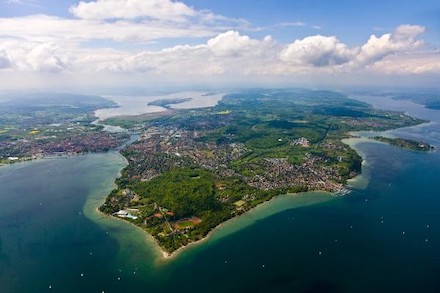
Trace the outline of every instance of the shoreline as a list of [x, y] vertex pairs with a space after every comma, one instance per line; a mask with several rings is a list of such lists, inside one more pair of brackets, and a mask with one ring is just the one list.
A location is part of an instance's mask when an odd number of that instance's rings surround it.
[[[25, 157], [17, 159], [18, 160], [9, 161], [5, 163], [0, 163], [0, 168], [6, 166], [12, 166], [21, 163], [38, 162], [36, 161], [55, 159], [63, 159], [68, 158], [88, 155], [93, 154], [102, 154], [114, 152], [117, 152], [127, 144], [130, 143], [131, 138], [123, 142], [119, 145], [115, 147], [108, 150], [95, 151], [83, 152], [75, 152], [55, 154], [44, 154], [40, 156]], [[131, 137], [134, 134], [130, 134]]]
[[[158, 240], [152, 235], [141, 227], [131, 222], [121, 218], [106, 214], [100, 211], [98, 206], [94, 207], [97, 214], [109, 219], [115, 219], [122, 223], [126, 223], [138, 229], [143, 233], [146, 234], [145, 239], [155, 246], [153, 249], [157, 252], [156, 259], [162, 262], [172, 261], [184, 251], [197, 246], [209, 240], [226, 225], [238, 220], [243, 216], [247, 216], [258, 208], [264, 207], [266, 205], [271, 203], [279, 198], [279, 197], [284, 195], [289, 196], [298, 196], [296, 195], [317, 192], [322, 192], [326, 193], [330, 196], [335, 196], [337, 193], [319, 190], [314, 190], [312, 191], [296, 193], [280, 194], [262, 203], [239, 215], [233, 217], [211, 229], [204, 237], [198, 240], [181, 247], [170, 253], [164, 250], [160, 245]], [[374, 142], [373, 140], [361, 135], [357, 132], [349, 132], [350, 138], [342, 139], [341, 141], [346, 144], [355, 151], [362, 159], [362, 166], [367, 166], [368, 164], [365, 154], [356, 147], [357, 144], [363, 142]], [[361, 172], [356, 176], [348, 180], [344, 187], [365, 188], [369, 183], [368, 173], [363, 167]], [[125, 160], [127, 159], [123, 156], [122, 156]]]
[[356, 176], [352, 178], [347, 180], [347, 185], [350, 186], [361, 189], [365, 189], [369, 184], [370, 179], [368, 170], [364, 169], [369, 165], [369, 163], [366, 158], [366, 154], [356, 147], [358, 143], [367, 142], [371, 142], [371, 140], [359, 134], [363, 131], [357, 131], [353, 132], [348, 132], [349, 138], [342, 139], [341, 142], [347, 145], [352, 149], [362, 158], [361, 167], [361, 172]]
[[103, 216], [109, 219], [114, 219], [119, 221], [122, 223], [126, 223], [136, 228], [148, 236], [145, 238], [150, 241], [154, 242], [154, 248], [158, 253], [159, 257], [159, 261], [164, 262], [170, 261], [174, 259], [184, 251], [191, 248], [199, 245], [209, 240], [226, 225], [238, 220], [244, 216], [247, 216], [251, 212], [255, 211], [255, 209], [263, 207], [271, 203], [276, 200], [281, 196], [291, 196], [296, 197], [301, 194], [314, 193], [325, 193], [330, 197], [334, 197], [335, 193], [330, 192], [321, 190], [315, 190], [311, 191], [295, 193], [280, 194], [260, 204], [241, 214], [231, 218], [224, 222], [218, 225], [211, 230], [202, 238], [198, 240], [181, 247], [174, 251], [170, 253], [164, 250], [159, 244], [158, 240], [152, 235], [141, 227], [133, 223], [118, 217], [106, 214], [99, 210], [99, 206], [94, 209], [98, 214]]
[[99, 210], [99, 207], [95, 207], [95, 209], [94, 209], [97, 214], [97, 215], [101, 216], [100, 219], [104, 218], [109, 219], [116, 220], [120, 222], [121, 223], [125, 223], [131, 225], [131, 226], [136, 228], [143, 232], [143, 233], [147, 235], [146, 239], [147, 239], [154, 242], [157, 249], [160, 250], [160, 251], [163, 256], [166, 252], [161, 249], [156, 240], [152, 235], [140, 227], [132, 223], [121, 218], [106, 214]]
[[43, 160], [58, 159], [62, 159], [80, 156], [91, 154], [95, 154], [111, 152], [117, 149], [112, 149], [108, 151], [90, 152], [73, 153], [63, 154], [44, 155], [36, 157], [28, 157], [21, 159], [10, 161], [6, 163], [0, 163], [0, 167], [6, 166], [10, 166], [22, 163], [28, 163], [35, 162]]
[[419, 124], [397, 128], [381, 131], [351, 131], [347, 133], [350, 137], [340, 140], [354, 150], [362, 159], [362, 168], [361, 173], [356, 176], [352, 178], [347, 180], [347, 185], [362, 189], [365, 189], [369, 185], [370, 177], [369, 169], [365, 169], [369, 164], [365, 153], [360, 150], [357, 146], [357, 144], [362, 143], [368, 143], [387, 144], [378, 140], [373, 139], [365, 133], [380, 135], [387, 137], [396, 138], [397, 136], [392, 134], [393, 131], [409, 128], [425, 127], [425, 126], [436, 122], [431, 121], [427, 121]]
[[[281, 196], [297, 196], [301, 194], [320, 192], [328, 194], [331, 197], [336, 197], [339, 192], [331, 192], [323, 190], [309, 190], [311, 191], [304, 192], [281, 194], [277, 195], [262, 203], [248, 210], [241, 214], [231, 218], [211, 229], [203, 238], [180, 247], [176, 250], [170, 253], [164, 250], [160, 245], [158, 240], [152, 235], [141, 227], [131, 222], [121, 218], [106, 214], [99, 210], [99, 206], [94, 208], [97, 212], [97, 213], [111, 219], [115, 219], [121, 222], [128, 223], [147, 235], [146, 239], [150, 241], [154, 242], [154, 249], [158, 251], [161, 256], [160, 261], [169, 261], [175, 258], [182, 252], [192, 247], [198, 246], [212, 238], [216, 232], [232, 222], [238, 220], [243, 216], [245, 216], [256, 209], [264, 206], [276, 200]], [[363, 178], [363, 171], [354, 177], [347, 180], [342, 189], [349, 191], [342, 193], [343, 197], [351, 192], [348, 186], [356, 187], [357, 184], [351, 184]], [[362, 157], [362, 165], [364, 165], [365, 157], [360, 151], [353, 147], [354, 145], [346, 143]], [[347, 139], [358, 139], [360, 138], [352, 135], [354, 134], [348, 133], [351, 137]], [[125, 160], [128, 160], [123, 156]]]

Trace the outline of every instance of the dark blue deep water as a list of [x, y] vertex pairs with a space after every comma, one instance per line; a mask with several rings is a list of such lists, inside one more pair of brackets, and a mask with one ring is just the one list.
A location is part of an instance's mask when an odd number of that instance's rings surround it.
[[[163, 261], [149, 238], [137, 229], [120, 221], [109, 219], [98, 214], [95, 209], [112, 188], [112, 183], [125, 162], [116, 152], [34, 161], [0, 168], [0, 292], [288, 292], [440, 292], [440, 152], [422, 153], [407, 151], [388, 145], [361, 140], [355, 147], [365, 156], [364, 177], [369, 183], [363, 187], [356, 187], [350, 195], [336, 198], [323, 194], [302, 195], [297, 198], [282, 197], [267, 204], [247, 216], [229, 223], [215, 233], [207, 242], [187, 250], [171, 260]], [[391, 132], [400, 136], [423, 139], [440, 148], [440, 112], [408, 104], [381, 101], [380, 107], [396, 108], [436, 122]], [[375, 99], [363, 97], [371, 102], [375, 103]]]

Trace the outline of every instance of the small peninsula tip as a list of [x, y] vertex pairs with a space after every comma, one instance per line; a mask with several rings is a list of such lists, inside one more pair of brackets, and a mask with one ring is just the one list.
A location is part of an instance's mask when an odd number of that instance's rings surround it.
[[404, 149], [416, 151], [433, 151], [435, 148], [428, 143], [420, 141], [416, 141], [411, 139], [399, 138], [392, 138], [380, 136], [374, 136], [376, 137], [372, 137], [372, 139], [393, 145]]

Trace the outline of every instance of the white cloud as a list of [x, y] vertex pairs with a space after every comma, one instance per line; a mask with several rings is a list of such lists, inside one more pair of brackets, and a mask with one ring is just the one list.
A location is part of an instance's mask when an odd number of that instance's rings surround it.
[[[77, 79], [92, 84], [94, 77], [98, 80], [123, 80], [128, 81], [163, 80], [167, 79], [184, 81], [188, 78], [217, 81], [223, 79], [238, 81], [248, 78], [255, 80], [289, 80], [307, 76], [319, 76], [337, 79], [341, 76], [381, 75], [440, 74], [440, 51], [424, 45], [421, 35], [425, 32], [425, 28], [417, 25], [400, 25], [393, 32], [370, 36], [363, 44], [349, 46], [335, 36], [310, 35], [287, 44], [279, 44], [269, 36], [256, 38], [262, 31], [243, 19], [231, 19], [207, 10], [199, 10], [185, 4], [186, 0], [83, 0], [70, 7], [71, 17], [40, 15], [0, 18], [0, 86], [7, 85], [13, 75], [18, 81], [20, 75], [27, 77], [33, 75], [52, 80], [75, 75]], [[296, 27], [308, 31], [322, 28], [300, 21], [277, 23], [265, 29], [273, 30], [283, 27]], [[35, 4], [35, 0], [4, 0], [11, 4]], [[92, 80], [85, 80], [85, 76]]]
[[52, 43], [46, 43], [39, 45], [34, 48], [27, 54], [26, 58], [27, 62], [32, 70], [36, 71], [40, 71], [54, 73], [60, 72], [67, 68], [67, 64], [61, 60], [61, 58], [57, 56], [57, 46]]
[[407, 44], [418, 44], [421, 42], [416, 40], [416, 37], [425, 32], [426, 28], [422, 26], [416, 25], [402, 25], [398, 27], [397, 27], [390, 37], [393, 42]]
[[370, 37], [366, 44], [361, 47], [359, 53], [356, 57], [355, 63], [361, 66], [376, 62], [384, 58], [388, 55], [397, 53], [410, 51], [418, 48], [423, 45], [423, 41], [417, 40], [417, 37], [425, 31], [425, 27], [414, 25], [402, 25], [397, 27], [393, 33], [389, 34], [385, 34], [380, 37], [373, 35]]
[[[253, 54], [257, 53], [258, 54], [261, 48], [261, 44], [260, 41], [249, 38], [251, 37], [241, 35], [236, 31], [229, 31], [224, 33], [220, 34], [214, 38], [210, 39], [207, 43], [208, 47], [212, 52], [215, 56], [222, 57], [239, 57], [245, 55]], [[270, 37], [265, 40], [269, 42], [271, 41]]]
[[159, 74], [165, 74], [170, 73], [174, 74], [181, 73], [190, 74], [196, 71], [206, 73], [205, 68], [210, 62], [206, 59], [210, 57], [207, 53], [206, 46], [202, 45], [194, 46], [189, 46], [178, 46], [171, 48], [161, 50], [156, 52], [152, 51], [145, 51], [132, 55], [128, 54], [123, 58], [116, 62], [109, 64], [109, 68], [101, 68], [104, 70], [108, 70], [118, 72], [153, 72]]
[[246, 21], [241, 19], [233, 19], [218, 15], [206, 10], [196, 10], [179, 1], [163, 0], [98, 0], [89, 2], [81, 1], [69, 9], [75, 18], [71, 18], [43, 15], [31, 15], [19, 17], [0, 18], [0, 32], [2, 38], [19, 38], [26, 41], [49, 42], [84, 42], [100, 40], [109, 40], [119, 42], [149, 42], [162, 39], [211, 37], [231, 28], [249, 28], [250, 24]]
[[[228, 73], [249, 74], [252, 72], [262, 72], [264, 67], [268, 67], [272, 56], [276, 56], [274, 44], [271, 37], [267, 36], [261, 40], [251, 39], [250, 37], [241, 35], [235, 31], [228, 31], [217, 36], [207, 41], [207, 43], [192, 46], [186, 45], [181, 45], [157, 51], [146, 51], [135, 54], [128, 54], [117, 61], [112, 63], [108, 63], [99, 70], [108, 70], [118, 72], [145, 72], [163, 74], [206, 75], [215, 75]], [[272, 50], [273, 52], [269, 54], [264, 54]]]
[[1, 48], [0, 51], [0, 68], [10, 68], [16, 71], [25, 72], [35, 72], [58, 73], [63, 71], [69, 68], [69, 62], [67, 61], [69, 56], [66, 51], [59, 54], [58, 47], [55, 43], [41, 43], [21, 42], [14, 40], [0, 43]]
[[[156, 50], [142, 48], [135, 50], [130, 46], [117, 49], [110, 46], [85, 46], [84, 42], [104, 39], [125, 40], [124, 44], [130, 44], [135, 40], [148, 40], [147, 31], [153, 34], [156, 29], [165, 31], [155, 31], [159, 35], [165, 35], [169, 28], [171, 35], [178, 35], [172, 26], [161, 28], [144, 28], [147, 32], [140, 30], [144, 25], [124, 20], [113, 22], [104, 22], [100, 20], [66, 19], [39, 15], [25, 18], [0, 19], [0, 32], [9, 37], [0, 37], [0, 70], [3, 74], [40, 74], [45, 77], [76, 76], [76, 79], [88, 82], [84, 76], [101, 80], [123, 80], [127, 82], [141, 82], [147, 80], [219, 80], [286, 80], [290, 77], [298, 78], [308, 76], [331, 77], [368, 74], [440, 74], [440, 53], [423, 46], [423, 42], [418, 39], [424, 28], [419, 26], [400, 26], [392, 33], [378, 37], [372, 36], [365, 44], [355, 47], [349, 47], [334, 36], [325, 36], [317, 35], [303, 38], [286, 45], [277, 43], [269, 36], [258, 39], [231, 29], [214, 35], [208, 40], [190, 45], [178, 45]], [[12, 21], [16, 21], [17, 26], [8, 26]], [[195, 32], [203, 32], [203, 29], [194, 28]], [[13, 37], [15, 31], [21, 38]], [[207, 36], [214, 33], [206, 30]]]
[[280, 56], [281, 60], [292, 64], [301, 65], [308, 65], [318, 67], [330, 66], [343, 64], [349, 61], [355, 54], [354, 50], [350, 49], [344, 44], [340, 42], [337, 38], [333, 36], [329, 37], [318, 35], [315, 36], [307, 37], [301, 40], [297, 40], [293, 43], [289, 45], [281, 52]]
[[215, 34], [215, 30], [210, 28], [196, 25], [190, 25], [181, 27], [154, 21], [146, 23], [134, 23], [123, 20], [112, 22], [105, 22], [97, 20], [89, 20], [69, 19], [43, 15], [31, 15], [33, 16], [10, 18], [0, 18], [0, 31], [4, 37], [15, 38], [20, 38], [24, 40], [46, 42], [54, 41], [75, 42], [84, 42], [92, 40], [111, 40], [121, 42], [146, 42], [158, 39], [192, 37], [194, 38], [211, 36]]
[[177, 30], [186, 30], [190, 29], [207, 30], [218, 33], [218, 32], [233, 28], [251, 29], [251, 24], [247, 21], [243, 19], [235, 19], [216, 14], [208, 10], [197, 10], [180, 1], [166, 0], [98, 0], [89, 2], [81, 1], [76, 5], [71, 6], [69, 10], [74, 16], [82, 20], [97, 21], [101, 23], [112, 23], [112, 21], [122, 22], [128, 24], [141, 24], [144, 29], [151, 28], [171, 27]]
[[279, 23], [274, 25], [274, 27], [302, 27], [306, 25], [304, 22], [298, 21], [294, 21], [296, 22], [285, 22]]
[[5, 49], [0, 47], [0, 69], [9, 68], [11, 66], [11, 62], [10, 61], [7, 53]]
[[[291, 67], [297, 67], [303, 70], [308, 69], [308, 71], [318, 67], [320, 72], [325, 71], [321, 68], [326, 68], [327, 72], [346, 72], [364, 70], [372, 67], [375, 63], [388, 58], [393, 55], [403, 55], [409, 52], [413, 52], [423, 47], [423, 41], [418, 39], [421, 34], [425, 32], [425, 27], [414, 25], [401, 25], [392, 32], [378, 37], [372, 34], [366, 43], [358, 47], [349, 47], [340, 41], [334, 36], [323, 36], [319, 35], [307, 37], [296, 41], [286, 46], [280, 53], [280, 59], [290, 65], [286, 72], [296, 72]], [[385, 67], [385, 62], [381, 65], [376, 67], [387, 71]], [[405, 72], [409, 72], [409, 68], [406, 68]]]
[[439, 50], [434, 52], [418, 52], [409, 54], [397, 55], [391, 55], [384, 59], [374, 64], [368, 68], [370, 71], [383, 73], [393, 75], [405, 75], [436, 74], [440, 73], [440, 54]]
[[132, 19], [142, 17], [147, 17], [151, 19], [174, 21], [181, 21], [187, 17], [195, 16], [197, 12], [183, 3], [181, 2], [166, 0], [99, 0], [88, 2], [80, 1], [78, 4], [71, 7], [70, 12], [78, 18], [98, 20], [111, 19]]

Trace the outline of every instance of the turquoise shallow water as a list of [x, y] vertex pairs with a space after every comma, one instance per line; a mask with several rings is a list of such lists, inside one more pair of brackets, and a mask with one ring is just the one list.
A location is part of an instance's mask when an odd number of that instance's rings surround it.
[[[336, 198], [320, 193], [281, 197], [256, 209], [247, 215], [227, 223], [205, 242], [181, 253], [175, 259], [162, 261], [150, 238], [134, 227], [98, 214], [95, 209], [111, 189], [114, 179], [125, 164], [124, 159], [116, 153], [97, 154], [37, 161], [0, 168], [0, 292], [146, 292], [226, 292], [440, 292], [440, 171], [440, 152], [424, 153], [405, 151], [385, 144], [362, 142], [356, 146], [365, 156], [367, 164], [363, 166], [369, 182], [362, 188], [357, 188], [348, 196]], [[422, 138], [440, 147], [440, 126], [436, 122], [426, 125], [392, 132], [407, 137]], [[419, 117], [436, 121], [439, 112], [417, 108]], [[392, 102], [383, 106], [394, 107]]]

